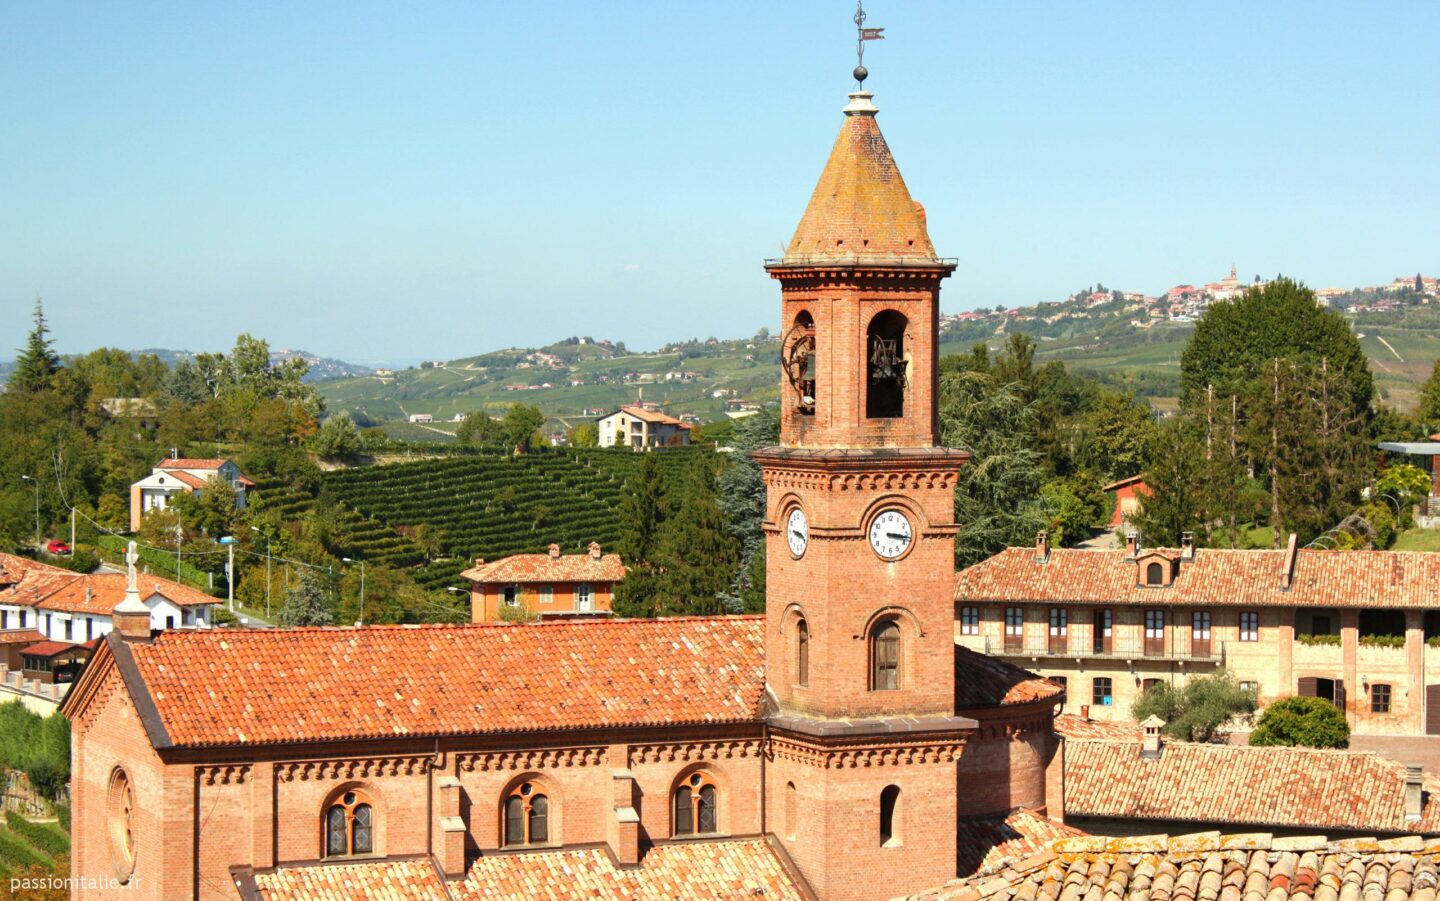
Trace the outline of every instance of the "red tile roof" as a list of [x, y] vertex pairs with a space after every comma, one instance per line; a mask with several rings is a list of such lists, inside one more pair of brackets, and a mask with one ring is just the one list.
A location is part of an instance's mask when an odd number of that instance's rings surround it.
[[355, 901], [359, 899], [382, 899], [388, 901], [438, 901], [448, 898], [443, 880], [428, 859], [399, 859], [365, 862], [282, 867], [267, 873], [255, 873], [255, 880], [265, 901]]
[[764, 898], [768, 901], [800, 901], [804, 895], [763, 838], [662, 844], [649, 848], [636, 869], [618, 869], [605, 849], [595, 848], [483, 856], [474, 862], [464, 882], [453, 889], [456, 900], [501, 899], [528, 901], [532, 899], [624, 899], [628, 901], [710, 901], [714, 899]]
[[170, 470], [179, 469], [212, 470], [218, 470], [228, 461], [216, 458], [166, 458], [156, 464], [154, 468]]
[[[686, 429], [690, 429], [691, 425], [679, 419], [659, 411], [650, 410], [636, 406], [622, 406], [615, 413], [623, 412], [637, 419], [656, 424], [670, 424]], [[617, 415], [613, 413], [609, 415]]]
[[1285, 838], [1264, 834], [1222, 836], [1215, 832], [1185, 836], [1144, 836], [1128, 838], [1081, 836], [1055, 840], [1046, 851], [1002, 867], [998, 872], [956, 881], [912, 897], [916, 901], [1058, 901], [1242, 901], [1361, 901], [1434, 901], [1440, 874], [1440, 844], [1412, 836], [1380, 841], [1365, 838], [1330, 842], [1322, 837]]
[[[38, 609], [77, 613], [108, 615], [123, 600], [127, 585], [127, 576], [119, 573], [99, 573], [75, 577], [54, 588], [35, 605]], [[139, 575], [137, 586], [142, 599], [147, 599], [158, 593], [180, 607], [195, 607], [219, 604], [219, 599], [191, 587], [150, 575]]]
[[759, 718], [765, 682], [762, 618], [756, 617], [692, 618], [447, 626], [391, 626], [278, 630], [165, 630], [148, 643], [127, 644], [172, 746], [233, 745], [325, 740], [635, 726], [749, 722]]
[[1055, 731], [1068, 739], [1103, 739], [1138, 742], [1141, 736], [1141, 731], [1136, 723], [1130, 720], [1118, 721], [1086, 720], [1074, 714], [1060, 714], [1055, 717], [1054, 722]]
[[1046, 850], [1051, 842], [1060, 838], [1085, 835], [1083, 831], [1052, 820], [1028, 810], [1019, 809], [1007, 815], [972, 819], [961, 819], [957, 825], [959, 854], [957, 872], [962, 877], [993, 872], [1008, 862], [1025, 859]]
[[[956, 601], [1018, 601], [1147, 605], [1381, 607], [1427, 609], [1434, 606], [1434, 586], [1440, 583], [1440, 554], [1422, 552], [1298, 550], [1292, 589], [1281, 588], [1286, 551], [1262, 550], [1196, 549], [1193, 561], [1181, 561], [1172, 587], [1138, 587], [1135, 564], [1125, 558], [1125, 550], [1052, 548], [1048, 562], [1036, 563], [1032, 547], [1009, 548], [956, 574]], [[1174, 557], [1180, 552], [1164, 550]]]
[[515, 555], [486, 563], [481, 563], [460, 573], [462, 577], [473, 582], [492, 583], [602, 582], [616, 582], [625, 578], [625, 568], [618, 554], [604, 554], [597, 558], [587, 553], [553, 556], [546, 554], [527, 554]]
[[32, 629], [16, 629], [0, 631], [0, 645], [24, 644], [28, 645], [46, 640], [39, 631]]
[[42, 640], [21, 649], [20, 653], [28, 656], [53, 657], [66, 651], [87, 650], [83, 645], [46, 640]]
[[1139, 741], [1076, 740], [1068, 742], [1065, 759], [1066, 815], [1078, 817], [1097, 817], [1384, 833], [1420, 831], [1425, 824], [1405, 821], [1405, 765], [1372, 753], [1287, 747], [1257, 747], [1167, 742], [1159, 758], [1141, 759]]
[[955, 703], [958, 710], [988, 707], [1008, 706], [1058, 698], [1065, 691], [1061, 686], [1045, 678], [999, 659], [976, 652], [957, 644], [955, 650]]
[[206, 485], [206, 480], [182, 470], [178, 470], [169, 473], [170, 476], [174, 478], [193, 489], [203, 489]]

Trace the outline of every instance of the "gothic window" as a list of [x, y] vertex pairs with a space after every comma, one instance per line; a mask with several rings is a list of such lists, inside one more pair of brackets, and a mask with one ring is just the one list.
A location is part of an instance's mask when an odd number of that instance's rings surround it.
[[808, 624], [802, 619], [797, 622], [796, 633], [796, 685], [808, 686], [809, 654], [809, 644], [810, 640]]
[[871, 635], [871, 690], [897, 690], [899, 686], [900, 628], [892, 619], [876, 623]]
[[688, 835], [711, 834], [718, 831], [718, 790], [712, 778], [705, 772], [695, 772], [688, 777], [673, 791], [673, 835]]
[[373, 808], [363, 793], [351, 790], [346, 792], [332, 803], [325, 814], [325, 838], [326, 856], [366, 855], [374, 852], [374, 819]]
[[883, 789], [880, 798], [880, 820], [879, 829], [881, 845], [887, 847], [900, 844], [900, 839], [896, 814], [900, 797], [900, 790], [898, 786], [891, 785]]
[[803, 310], [797, 317], [784, 342], [785, 350], [782, 357], [782, 365], [795, 396], [796, 409], [803, 415], [814, 415], [816, 405], [818, 370], [816, 332], [813, 316]]
[[904, 356], [904, 337], [907, 321], [903, 315], [893, 310], [886, 310], [876, 315], [871, 321], [867, 331], [868, 376], [867, 381], [866, 414], [868, 418], [899, 418], [904, 416], [904, 396], [907, 379], [907, 362]]
[[514, 787], [504, 800], [503, 811], [504, 828], [503, 843], [504, 847], [544, 844], [549, 843], [549, 799], [544, 789], [538, 782], [528, 781]]

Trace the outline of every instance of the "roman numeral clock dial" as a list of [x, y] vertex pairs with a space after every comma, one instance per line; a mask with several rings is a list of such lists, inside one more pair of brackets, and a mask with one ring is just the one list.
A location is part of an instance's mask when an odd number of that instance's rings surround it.
[[892, 508], [882, 511], [873, 519], [868, 532], [869, 541], [874, 552], [884, 560], [897, 560], [907, 552], [913, 541], [913, 530], [910, 521], [901, 510]]

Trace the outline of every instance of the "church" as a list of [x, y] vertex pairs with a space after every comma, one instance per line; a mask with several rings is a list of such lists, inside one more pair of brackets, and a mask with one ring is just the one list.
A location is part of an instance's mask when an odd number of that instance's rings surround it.
[[62, 708], [73, 724], [73, 874], [91, 881], [83, 897], [193, 899], [767, 898], [857, 901], [919, 893], [966, 874], [996, 844], [1065, 834], [1045, 813], [1058, 762], [1053, 723], [1061, 686], [955, 644], [954, 488], [967, 454], [940, 446], [937, 408], [939, 289], [956, 264], [940, 258], [880, 130], [871, 92], [850, 93], [839, 135], [784, 258], [765, 263], [781, 290], [781, 445], [757, 452], [766, 485], [767, 612], [762, 616], [271, 630], [152, 631], [133, 582], [108, 634]]

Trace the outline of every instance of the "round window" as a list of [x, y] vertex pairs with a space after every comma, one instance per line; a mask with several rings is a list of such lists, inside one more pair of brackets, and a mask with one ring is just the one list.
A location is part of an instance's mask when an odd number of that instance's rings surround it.
[[136, 808], [134, 790], [129, 778], [123, 769], [117, 768], [112, 775], [107, 796], [107, 827], [112, 863], [116, 876], [121, 883], [127, 883], [134, 869], [136, 854], [134, 817]]

